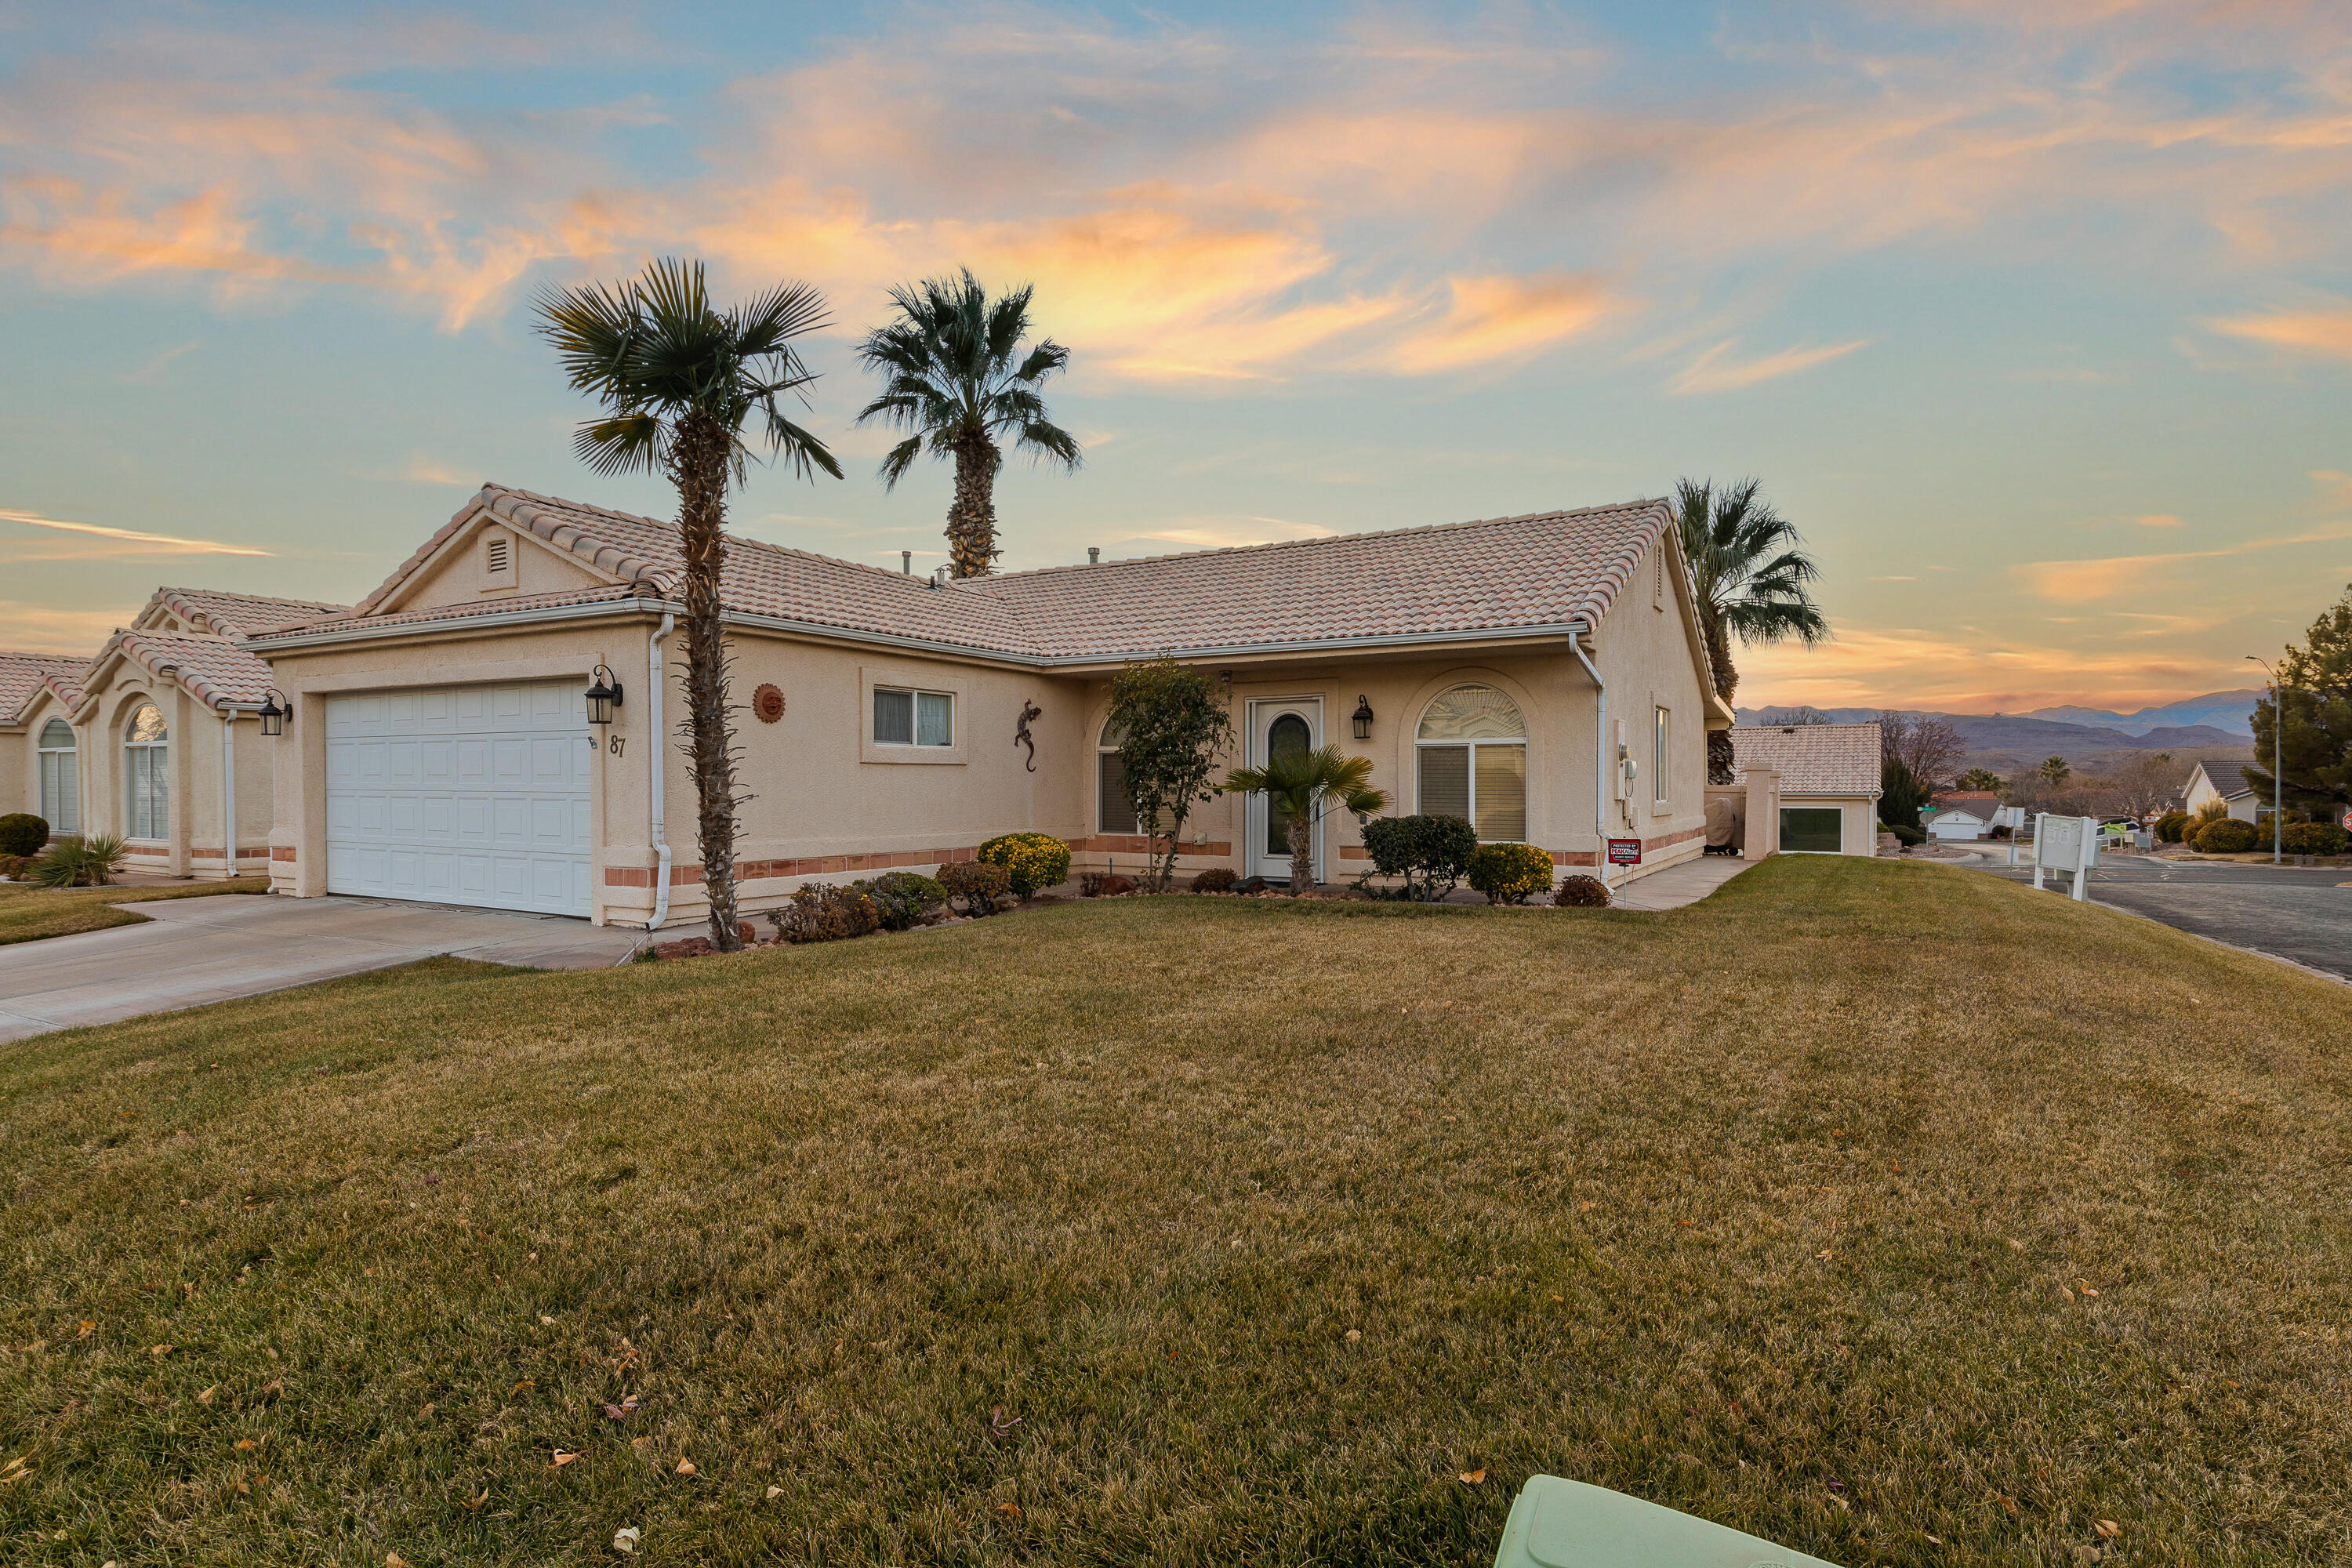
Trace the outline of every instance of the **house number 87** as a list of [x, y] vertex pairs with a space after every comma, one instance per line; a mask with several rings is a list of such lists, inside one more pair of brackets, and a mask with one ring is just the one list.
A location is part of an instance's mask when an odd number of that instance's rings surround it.
[[625, 755], [625, 738], [619, 736], [611, 736], [607, 742], [609, 753], [617, 757]]

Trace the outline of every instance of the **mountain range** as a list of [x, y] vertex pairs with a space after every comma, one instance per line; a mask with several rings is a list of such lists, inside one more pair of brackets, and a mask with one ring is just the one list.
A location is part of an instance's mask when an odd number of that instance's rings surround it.
[[2127, 714], [2076, 706], [2052, 707], [2028, 710], [2027, 717], [2093, 725], [2141, 735], [2158, 729], [2181, 726], [2210, 726], [2252, 740], [2251, 713], [2266, 693], [2258, 689], [2217, 692]]
[[[2114, 752], [2164, 751], [2181, 758], [2251, 756], [2252, 735], [2246, 721], [2258, 692], [2223, 692], [2126, 714], [2075, 707], [2046, 709], [2025, 714], [1968, 714], [1910, 710], [1915, 716], [1941, 720], [1958, 731], [1967, 749], [1966, 764], [2007, 773], [2055, 754], [2078, 766]], [[1844, 708], [1818, 710], [1833, 722], [1859, 722], [1876, 719], [1884, 709]], [[1738, 709], [1740, 724], [1762, 723], [1767, 713], [1784, 714], [1787, 709]]]

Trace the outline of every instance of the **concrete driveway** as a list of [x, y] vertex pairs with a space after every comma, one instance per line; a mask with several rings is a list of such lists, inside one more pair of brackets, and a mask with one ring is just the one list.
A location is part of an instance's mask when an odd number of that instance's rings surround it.
[[150, 918], [148, 923], [0, 946], [0, 1041], [252, 995], [446, 954], [505, 964], [548, 969], [605, 967], [627, 960], [645, 939], [644, 932], [593, 927], [580, 920], [341, 897], [298, 900], [261, 895], [222, 896], [121, 904]]
[[[2352, 869], [2304, 868], [2231, 862], [2171, 860], [2154, 857], [2110, 856], [2088, 875], [2089, 899], [2145, 916], [2189, 932], [2288, 960], [2352, 982]], [[2031, 881], [2031, 865], [2011, 868], [1998, 853], [1977, 862], [1983, 868], [2015, 879]]]

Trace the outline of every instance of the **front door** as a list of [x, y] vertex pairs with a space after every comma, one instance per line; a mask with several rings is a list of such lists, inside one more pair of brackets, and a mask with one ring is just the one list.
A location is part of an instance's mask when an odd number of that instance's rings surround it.
[[[1274, 758], [1307, 752], [1321, 743], [1321, 700], [1316, 698], [1252, 700], [1248, 705], [1249, 721], [1248, 751], [1250, 765], [1264, 766]], [[1270, 808], [1263, 793], [1247, 797], [1247, 873], [1286, 884], [1292, 875], [1286, 821]], [[1328, 879], [1323, 861], [1323, 833], [1318, 823], [1314, 838], [1316, 869], [1318, 879]]]

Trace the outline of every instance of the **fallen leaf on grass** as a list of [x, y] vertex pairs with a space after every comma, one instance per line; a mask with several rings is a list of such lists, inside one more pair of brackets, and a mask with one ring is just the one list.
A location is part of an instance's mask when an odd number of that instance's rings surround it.
[[1939, 1537], [1923, 1531], [1925, 1538], [1929, 1543], [1940, 1546], [1946, 1543]]
[[194, 1396], [197, 1403], [201, 1405], [209, 1405], [214, 1400], [219, 1385], [215, 1384], [209, 1387]]
[[1362, 1336], [1360, 1330], [1351, 1329], [1347, 1331], [1345, 1337], [1347, 1342], [1352, 1343], [1360, 1342]]
[[525, 1379], [515, 1383], [509, 1392], [509, 1398], [524, 1390], [535, 1387], [535, 1380]]
[[406, 1562], [396, 1552], [388, 1552], [385, 1561], [385, 1568], [408, 1568]]
[[634, 1553], [642, 1537], [641, 1531], [635, 1527], [625, 1527], [616, 1531], [612, 1543], [614, 1550], [626, 1553]]
[[256, 1450], [259, 1445], [256, 1439], [249, 1437], [245, 1437], [237, 1440], [235, 1446], [237, 1450], [243, 1452], [250, 1452]]
[[696, 1466], [688, 1458], [681, 1458], [677, 1463], [675, 1473], [680, 1476], [692, 1477], [698, 1473]]
[[635, 1414], [639, 1402], [635, 1394], [629, 1394], [618, 1405], [606, 1405], [604, 1408], [608, 1417], [617, 1420], [625, 1418]]
[[553, 1326], [557, 1321], [554, 1317], [544, 1314], [540, 1314], [540, 1322], [544, 1326]]
[[429, 1418], [434, 1413], [436, 1406], [435, 1403], [428, 1402], [418, 1409], [417, 1415], [419, 1418]]
[[479, 1511], [487, 1502], [489, 1493], [486, 1487], [482, 1491], [467, 1501], [466, 1505], [469, 1511]]
[[784, 1489], [780, 1486], [771, 1484], [766, 1490], [767, 1500], [772, 1500], [783, 1494]]
[[1830, 1260], [1833, 1255], [1832, 1250], [1825, 1248], [1815, 1255], [1818, 1260]]
[[1834, 1493], [1831, 1493], [1828, 1500], [1844, 1511], [1850, 1511], [1850, 1505], [1844, 1498]]
[[2078, 1280], [2078, 1285], [2084, 1296], [2095, 1299], [2100, 1293], [2096, 1289], [2089, 1285], [2087, 1281]]
[[569, 1453], [558, 1449], [552, 1451], [552, 1462], [550, 1468], [558, 1468], [572, 1462], [580, 1457], [576, 1452]]
[[1464, 1483], [1474, 1486], [1483, 1485], [1486, 1476], [1486, 1471], [1483, 1468], [1460, 1473], [1459, 1479]]
[[642, 1449], [649, 1446], [652, 1439], [649, 1436], [641, 1436], [631, 1439], [633, 1448]]
[[991, 1436], [999, 1439], [1011, 1436], [1013, 1427], [1021, 1424], [1022, 1418], [1015, 1416], [1006, 1416], [1002, 1406], [992, 1407], [990, 1425]]
[[1016, 1503], [1008, 1500], [998, 1505], [995, 1510], [1009, 1517], [1018, 1518], [1022, 1516], [1022, 1510]]
[[150, 1351], [151, 1355], [159, 1358], [169, 1353], [174, 1347], [167, 1343], [163, 1343], [152, 1346]]
[[86, 1340], [91, 1337], [97, 1326], [95, 1321], [80, 1321], [76, 1339]]
[[2095, 1529], [2100, 1536], [2110, 1539], [2119, 1536], [2121, 1532], [2121, 1526], [2116, 1521], [2102, 1519], [2095, 1521]]
[[2016, 1516], [2019, 1511], [2019, 1505], [2012, 1498], [1996, 1492], [1992, 1494], [1992, 1500], [1999, 1503], [2010, 1515]]

